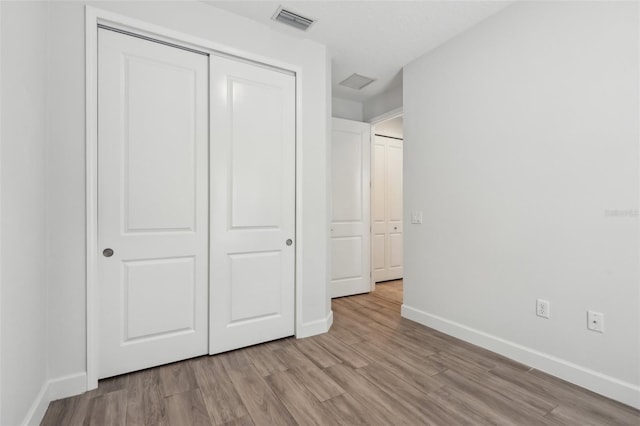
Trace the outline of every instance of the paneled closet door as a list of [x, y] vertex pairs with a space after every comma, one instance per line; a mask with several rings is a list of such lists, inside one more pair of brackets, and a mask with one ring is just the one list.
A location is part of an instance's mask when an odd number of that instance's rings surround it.
[[98, 29], [98, 240], [100, 251], [98, 265], [99, 295], [99, 377], [103, 378], [205, 354], [208, 347], [208, 97], [208, 56], [104, 29]]
[[211, 195], [210, 224], [211, 228], [210, 353], [218, 353], [294, 334], [295, 195], [295, 76], [276, 70], [227, 58], [211, 56], [211, 168], [210, 175]]
[[373, 259], [374, 265], [373, 272], [375, 282], [399, 279], [403, 277], [403, 263], [402, 178], [402, 165], [403, 159], [402, 140], [376, 135], [374, 146], [373, 195]]

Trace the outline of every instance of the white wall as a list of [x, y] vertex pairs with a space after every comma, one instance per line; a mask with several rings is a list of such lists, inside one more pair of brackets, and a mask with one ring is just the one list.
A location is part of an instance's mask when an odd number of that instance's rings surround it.
[[[84, 2], [53, 2], [51, 6], [50, 63], [51, 88], [50, 99], [51, 137], [47, 160], [49, 249], [50, 255], [47, 263], [50, 291], [49, 339], [50, 347], [50, 377], [58, 377], [85, 371], [86, 366], [85, 279], [85, 209], [84, 66]], [[305, 253], [301, 260], [302, 284], [302, 306], [298, 307], [306, 332], [324, 328], [330, 313], [327, 290], [327, 243], [328, 239], [327, 192], [327, 113], [331, 111], [327, 96], [328, 67], [325, 47], [312, 41], [295, 38], [272, 30], [265, 26], [199, 2], [152, 2], [112, 2], [90, 3], [94, 6], [236, 48], [242, 51], [269, 57], [301, 67], [303, 76], [302, 99], [302, 195], [303, 234], [298, 246]]]
[[403, 138], [403, 116], [399, 116], [394, 118], [378, 123], [374, 125], [374, 133], [376, 134], [398, 138]]
[[373, 118], [380, 116], [403, 106], [403, 86], [401, 85], [389, 89], [382, 93], [364, 102], [363, 107], [363, 117], [365, 122], [369, 122]]
[[[332, 188], [332, 145], [331, 140], [327, 140], [325, 148], [326, 161], [325, 166], [326, 179], [325, 208], [326, 217], [328, 221], [326, 225], [327, 234], [327, 238], [330, 239], [330, 232], [332, 213], [332, 191], [329, 189]], [[327, 100], [332, 99], [332, 59], [329, 51], [327, 50], [325, 66], [326, 75], [325, 86], [326, 93], [325, 94]], [[328, 241], [325, 252], [325, 266], [327, 281], [327, 295], [330, 296], [329, 287], [332, 268], [332, 250], [330, 242]], [[332, 132], [333, 102], [326, 102], [325, 123], [327, 131], [327, 139]], [[330, 313], [327, 319], [331, 324], [333, 323], [332, 302], [331, 298], [327, 296], [326, 300], [325, 311]]]
[[334, 97], [332, 99], [332, 116], [336, 118], [341, 118], [356, 121], [363, 122], [363, 104], [360, 102], [342, 99]]
[[3, 399], [2, 388], [3, 381], [2, 368], [2, 326], [1, 328], [2, 320], [2, 275], [2, 237], [3, 233], [1, 223], [2, 225], [2, 128], [2, 68], [2, 39], [3, 41], [2, 33], [2, 4], [0, 1], [0, 423], [3, 417], [2, 403]]
[[0, 190], [2, 211], [0, 226], [2, 252], [0, 257], [2, 290], [1, 322], [1, 396], [0, 405], [2, 409], [0, 425], [15, 425], [23, 422], [47, 379], [46, 361], [47, 351], [46, 326], [45, 243], [45, 219], [46, 61], [46, 4], [39, 2], [3, 2], [1, 18], [1, 123], [2, 161], [0, 165], [2, 186]]
[[[639, 201], [639, 131], [638, 4], [617, 2], [527, 2], [514, 5], [404, 68], [405, 220], [409, 224], [411, 211], [424, 210], [424, 225], [409, 225], [405, 236], [405, 303], [403, 314], [634, 405], [640, 406], [640, 277], [638, 205]], [[605, 334], [586, 330], [586, 309], [596, 310], [605, 314]], [[536, 297], [551, 301], [551, 319], [543, 319], [535, 316]]]

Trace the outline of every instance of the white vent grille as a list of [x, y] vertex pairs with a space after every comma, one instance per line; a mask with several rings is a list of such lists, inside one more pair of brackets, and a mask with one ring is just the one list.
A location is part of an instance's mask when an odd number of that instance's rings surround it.
[[307, 31], [315, 22], [315, 20], [310, 18], [305, 17], [289, 10], [283, 9], [281, 5], [272, 17], [273, 21], [274, 20], [303, 31]]
[[340, 85], [357, 90], [360, 90], [375, 81], [375, 79], [364, 76], [355, 73], [350, 76], [338, 84]]

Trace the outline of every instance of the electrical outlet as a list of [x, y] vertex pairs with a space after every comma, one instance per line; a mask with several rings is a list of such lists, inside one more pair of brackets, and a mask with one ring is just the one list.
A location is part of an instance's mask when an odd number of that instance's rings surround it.
[[587, 325], [588, 329], [597, 332], [604, 333], [604, 314], [589, 310], [587, 312]]
[[423, 212], [421, 211], [413, 211], [411, 215], [411, 223], [414, 224], [422, 224], [423, 222]]
[[546, 300], [541, 299], [537, 299], [536, 304], [536, 315], [540, 317], [546, 318], [550, 318], [550, 302]]

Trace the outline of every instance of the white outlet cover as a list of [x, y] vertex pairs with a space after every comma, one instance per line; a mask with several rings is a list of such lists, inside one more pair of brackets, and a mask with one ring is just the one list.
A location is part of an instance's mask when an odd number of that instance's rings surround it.
[[590, 330], [602, 333], [604, 333], [604, 314], [599, 312], [588, 310], [587, 313], [587, 328]]
[[546, 318], [550, 318], [550, 302], [546, 300], [542, 299], [537, 299], [536, 302], [536, 315], [540, 317]]
[[423, 212], [421, 211], [413, 211], [411, 215], [411, 223], [414, 224], [422, 224], [423, 222]]

